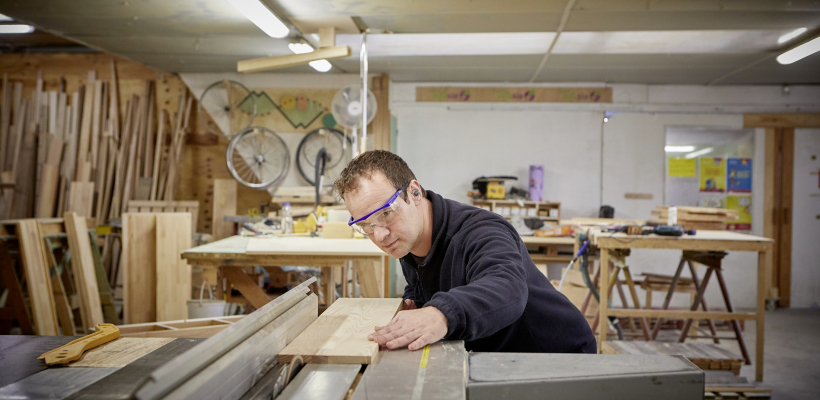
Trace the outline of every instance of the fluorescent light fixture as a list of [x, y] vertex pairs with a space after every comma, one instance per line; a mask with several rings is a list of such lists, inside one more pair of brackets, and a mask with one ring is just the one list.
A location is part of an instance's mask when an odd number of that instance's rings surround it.
[[0, 14], [0, 21], [11, 21], [12, 19], [12, 18], [2, 14]]
[[695, 151], [686, 155], [685, 156], [686, 159], [690, 159], [703, 155], [707, 154], [713, 151], [715, 149], [711, 147], [710, 147]]
[[268, 35], [274, 38], [283, 38], [288, 36], [290, 32], [289, 28], [272, 12], [259, 0], [228, 0], [231, 4], [247, 18]]
[[785, 34], [779, 37], [777, 42], [778, 44], [782, 44], [787, 42], [795, 38], [808, 30], [807, 29], [806, 27], [802, 27], [790, 32]]
[[820, 51], [820, 36], [814, 39], [784, 53], [776, 58], [779, 63], [784, 65], [791, 64], [819, 51]]
[[34, 31], [34, 26], [21, 24], [0, 24], [0, 34], [21, 34], [30, 33]]
[[313, 52], [313, 47], [308, 44], [302, 43], [289, 43], [288, 47], [293, 53], [298, 54], [303, 54]]
[[694, 150], [695, 150], [695, 146], [676, 146], [668, 145], [664, 148], [665, 152], [690, 152]]
[[[313, 52], [314, 48], [310, 45], [305, 43], [300, 43], [289, 43], [288, 47], [293, 53], [298, 54], [304, 54]], [[327, 72], [332, 69], [332, 65], [325, 59], [312, 61], [308, 63], [311, 67], [320, 72]]]
[[332, 66], [327, 60], [323, 59], [319, 60], [309, 62], [309, 65], [316, 70], [320, 72], [328, 72], [332, 67]]
[[608, 117], [604, 117], [603, 122], [604, 120], [604, 124], [605, 123], [609, 121], [609, 118]]

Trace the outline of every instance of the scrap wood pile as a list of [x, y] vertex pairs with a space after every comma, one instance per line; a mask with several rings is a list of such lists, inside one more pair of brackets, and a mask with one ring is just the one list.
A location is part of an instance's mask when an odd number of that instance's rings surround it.
[[742, 357], [712, 343], [682, 343], [674, 342], [644, 341], [606, 341], [605, 343], [608, 348], [606, 352], [612, 354], [638, 354], [661, 355], [682, 355], [703, 370], [724, 370], [731, 371], [734, 375], [738, 375], [743, 361]]
[[[677, 207], [677, 217], [678, 225], [682, 225], [685, 229], [706, 230], [725, 230], [727, 223], [738, 219], [738, 210], [703, 207], [681, 207]], [[668, 206], [657, 206], [651, 213], [655, 218], [649, 221], [666, 224], [668, 216]]]
[[185, 131], [188, 127], [193, 98], [186, 94], [180, 96], [176, 115], [168, 115], [167, 111], [157, 107], [155, 82], [147, 80], [142, 95], [132, 95], [121, 109], [115, 63], [111, 61], [111, 81], [97, 80], [95, 71], [89, 71], [87, 82], [74, 93], [65, 93], [63, 84], [59, 90], [44, 91], [42, 72], [38, 71], [36, 87], [27, 99], [21, 82], [10, 82], [4, 74], [1, 98], [0, 135], [0, 181], [14, 184], [14, 188], [1, 189], [0, 198], [0, 219], [61, 217], [65, 211], [74, 211], [102, 225], [124, 212], [129, 200], [173, 200], [179, 177], [178, 172]]

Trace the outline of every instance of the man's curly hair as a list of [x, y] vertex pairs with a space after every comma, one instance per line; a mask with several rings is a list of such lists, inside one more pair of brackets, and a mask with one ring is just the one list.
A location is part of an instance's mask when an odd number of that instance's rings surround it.
[[[351, 161], [341, 173], [334, 184], [334, 189], [339, 197], [343, 200], [346, 192], [356, 190], [360, 178], [370, 179], [376, 171], [383, 173], [397, 190], [405, 188], [416, 178], [404, 160], [397, 155], [388, 151], [380, 150], [374, 150], [365, 152]], [[400, 195], [405, 200], [409, 200], [406, 191]], [[422, 196], [426, 196], [426, 191], [421, 187]]]

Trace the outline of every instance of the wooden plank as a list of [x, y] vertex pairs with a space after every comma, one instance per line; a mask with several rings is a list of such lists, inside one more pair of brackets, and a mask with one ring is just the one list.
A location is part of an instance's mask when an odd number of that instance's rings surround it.
[[313, 293], [296, 304], [203, 369], [169, 394], [166, 398], [215, 399], [238, 399], [253, 386], [260, 371], [284, 348], [289, 344], [317, 318], [318, 310], [318, 298]]
[[185, 260], [181, 258], [181, 253], [190, 248], [192, 243], [191, 220], [191, 213], [158, 213], [156, 217], [156, 248], [157, 320], [162, 321], [188, 318], [187, 301], [191, 299], [191, 268]]
[[58, 275], [55, 274], [50, 277], [53, 290], [53, 294], [55, 303], [55, 309], [57, 313], [59, 324], [63, 335], [70, 336], [76, 335], [76, 329], [72, 311], [68, 302], [68, 298], [61, 279]]
[[622, 317], [640, 317], [653, 318], [662, 317], [666, 319], [696, 319], [727, 320], [753, 320], [757, 319], [757, 315], [753, 313], [725, 312], [710, 311], [706, 312], [702, 311], [655, 310], [639, 309], [631, 309], [611, 308], [606, 312], [610, 315]]
[[361, 295], [365, 298], [384, 298], [385, 295], [383, 283], [384, 279], [384, 273], [381, 261], [354, 261], [353, 264], [358, 277], [358, 280], [361, 287]]
[[83, 321], [83, 329], [87, 331], [97, 325], [105, 322], [103, 317], [98, 285], [96, 279], [94, 261], [91, 252], [91, 246], [85, 217], [69, 211], [64, 215], [66, 232], [68, 239], [69, 249], [72, 255], [72, 270], [74, 274], [77, 291], [81, 306], [87, 312]]
[[131, 118], [136, 117], [136, 119], [132, 121], [130, 144], [128, 148], [128, 153], [126, 161], [124, 161], [126, 166], [123, 184], [122, 205], [122, 211], [124, 211], [125, 206], [133, 197], [133, 191], [135, 179], [137, 158], [136, 153], [139, 141], [139, 134], [138, 130], [139, 122], [139, 117], [137, 113], [143, 100], [137, 97], [136, 103], [132, 103], [133, 109], [132, 111], [135, 115]]
[[137, 338], [121, 337], [85, 352], [80, 359], [67, 365], [69, 367], [124, 367], [134, 361], [171, 342], [174, 338]]
[[279, 362], [288, 362], [296, 356], [301, 356], [306, 363], [361, 364], [369, 364], [377, 361], [379, 345], [366, 337], [373, 332], [376, 326], [383, 326], [389, 323], [401, 307], [402, 299], [360, 299], [345, 298], [337, 300], [315, 321], [278, 355]]
[[8, 75], [4, 72], [3, 76], [2, 87], [2, 94], [0, 100], [2, 103], [2, 109], [0, 112], [0, 171], [3, 171], [6, 163], [6, 155], [8, 147], [9, 130], [11, 106], [11, 98], [12, 92], [9, 87]]
[[774, 258], [768, 261], [772, 267], [772, 274], [767, 277], [768, 283], [768, 290], [770, 298], [777, 298], [779, 294], [772, 293], [778, 289], [778, 282], [777, 265], [775, 261], [777, 258], [779, 243], [778, 237], [779, 229], [775, 229], [778, 225], [779, 216], [777, 204], [779, 198], [776, 194], [777, 169], [779, 152], [778, 145], [778, 132], [773, 128], [767, 128], [765, 131], [765, 155], [764, 178], [764, 216], [763, 221], [764, 231], [764, 237], [775, 240], [775, 244], [767, 254]]
[[820, 113], [748, 113], [743, 115], [744, 128], [820, 128]]
[[94, 192], [94, 183], [86, 181], [82, 182], [75, 181], [70, 184], [68, 197], [67, 212], [73, 212], [90, 219], [92, 216], [93, 198]]
[[237, 182], [232, 179], [215, 179], [213, 191], [213, 209], [212, 213], [213, 219], [213, 235], [215, 240], [219, 240], [234, 235], [234, 223], [224, 221], [224, 216], [232, 216], [237, 214]]
[[161, 110], [160, 117], [158, 124], [158, 133], [156, 136], [156, 142], [154, 146], [154, 154], [152, 172], [152, 184], [149, 196], [149, 200], [157, 200], [160, 169], [160, 163], [164, 152], [165, 138], [165, 133], [164, 129], [166, 124], [167, 114], [166, 110]]
[[791, 294], [791, 265], [792, 243], [793, 188], [794, 174], [794, 128], [784, 128], [781, 135], [780, 176], [779, 194], [780, 218], [778, 241], [776, 245], [778, 249], [778, 283], [779, 293], [778, 306], [783, 307], [789, 307]]
[[250, 303], [254, 308], [259, 309], [271, 301], [271, 300], [259, 286], [257, 282], [255, 282], [239, 268], [233, 267], [222, 267], [220, 269], [222, 276], [226, 278]]
[[126, 157], [126, 149], [128, 149], [128, 142], [130, 135], [130, 120], [132, 112], [132, 107], [130, 99], [126, 104], [126, 112], [123, 124], [122, 135], [120, 139], [120, 146], [117, 157], [117, 165], [114, 180], [114, 186], [109, 214], [110, 219], [120, 216], [123, 201], [122, 198], [124, 182]]
[[156, 257], [151, 255], [156, 254], [156, 218], [155, 214], [124, 213], [122, 217], [123, 229], [123, 255], [121, 259], [124, 291], [123, 299], [124, 323], [128, 324], [149, 322], [156, 321]]
[[346, 46], [336, 46], [317, 49], [310, 53], [288, 55], [284, 56], [279, 56], [267, 57], [245, 60], [237, 62], [237, 72], [256, 72], [288, 67], [305, 64], [309, 62], [322, 59], [329, 60], [339, 58], [349, 57], [351, 53], [350, 47]]
[[80, 170], [86, 168], [80, 165], [88, 161], [89, 154], [91, 143], [91, 136], [94, 95], [94, 88], [91, 84], [85, 86], [83, 93], [83, 98], [82, 115], [80, 123], [80, 135], [78, 140], [77, 157], [77, 173], [74, 180], [81, 181], [87, 181], [88, 177], [83, 174], [79, 174]]
[[93, 84], [93, 96], [90, 125], [91, 124], [90, 146], [88, 159], [92, 164], [93, 171], [92, 175], [97, 181], [96, 177], [98, 173], [99, 163], [98, 155], [100, 143], [102, 112], [103, 114], [102, 106], [103, 100], [102, 96], [103, 92], [103, 82], [97, 79]]
[[20, 245], [20, 249], [26, 280], [35, 332], [39, 335], [55, 335], [59, 334], [51, 284], [48, 274], [48, 266], [45, 262], [45, 247], [40, 235], [37, 221], [32, 219], [18, 220], [17, 227], [17, 235]]

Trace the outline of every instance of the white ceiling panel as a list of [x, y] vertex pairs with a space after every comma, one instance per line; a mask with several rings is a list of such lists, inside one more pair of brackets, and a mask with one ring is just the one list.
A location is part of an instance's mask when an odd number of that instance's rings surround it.
[[[449, 55], [453, 56], [464, 55], [498, 55], [537, 54], [546, 52], [555, 35], [553, 32], [539, 32], [535, 33], [449, 33], [427, 34], [368, 34], [367, 39], [367, 50], [369, 56], [428, 56]], [[360, 52], [362, 35], [337, 35], [337, 45], [349, 45], [354, 55]]]
[[709, 31], [643, 31], [621, 32], [566, 32], [561, 35], [553, 51], [556, 54], [694, 54], [717, 53], [746, 53], [767, 51], [777, 47], [778, 38], [792, 30], [713, 30]]

